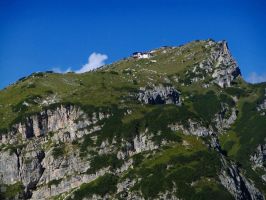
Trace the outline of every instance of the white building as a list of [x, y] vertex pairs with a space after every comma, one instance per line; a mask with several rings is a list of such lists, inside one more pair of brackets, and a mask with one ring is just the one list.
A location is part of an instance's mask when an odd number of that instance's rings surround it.
[[151, 57], [152, 56], [151, 53], [147, 52], [136, 52], [134, 53], [133, 54], [133, 58], [142, 59], [146, 59]]

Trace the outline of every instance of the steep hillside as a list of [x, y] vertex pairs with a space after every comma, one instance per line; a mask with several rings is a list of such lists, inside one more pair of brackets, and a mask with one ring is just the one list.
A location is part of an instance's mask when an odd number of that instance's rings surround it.
[[0, 199], [210, 199], [266, 199], [266, 83], [251, 85], [243, 80], [238, 66], [230, 53], [225, 41], [217, 42], [210, 40], [196, 41], [178, 47], [164, 47], [147, 52], [138, 54], [91, 72], [80, 74], [71, 73], [59, 74], [51, 72], [35, 73], [18, 81], [0, 92]]

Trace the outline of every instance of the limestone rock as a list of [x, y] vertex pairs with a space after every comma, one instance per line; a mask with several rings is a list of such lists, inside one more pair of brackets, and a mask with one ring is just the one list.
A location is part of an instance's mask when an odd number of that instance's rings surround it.
[[223, 165], [223, 169], [220, 174], [219, 177], [221, 181], [221, 182], [228, 191], [238, 200], [244, 200], [248, 199], [255, 200], [262, 200], [266, 199], [264, 197], [254, 185], [242, 175], [236, 165], [234, 164], [229, 163], [223, 156], [221, 160]]
[[188, 119], [188, 126], [185, 127], [183, 124], [178, 123], [178, 122], [173, 124], [169, 124], [168, 127], [173, 131], [181, 131], [185, 134], [190, 135], [201, 136], [205, 136], [212, 135], [214, 133], [211, 127], [209, 128], [204, 127], [201, 123], [193, 121], [194, 120]]
[[258, 168], [265, 168], [266, 170], [265, 166], [266, 168], [265, 164], [266, 160], [266, 144], [262, 145], [260, 145], [256, 148], [256, 152], [251, 156], [250, 160], [252, 161], [253, 165], [254, 168], [260, 167]]
[[208, 48], [212, 49], [210, 50], [210, 56], [198, 64], [194, 65], [194, 67], [187, 70], [186, 74], [189, 78], [191, 83], [201, 81], [210, 80], [206, 83], [203, 83], [202, 87], [208, 87], [210, 82], [215, 83], [222, 88], [228, 87], [232, 86], [233, 81], [242, 75], [241, 74], [240, 69], [230, 53], [226, 41], [221, 41], [217, 43], [213, 42], [208, 44]]
[[261, 103], [257, 106], [257, 111], [260, 112], [261, 115], [264, 116], [266, 111], [266, 87], [265, 90], [264, 98]]
[[256, 148], [256, 149], [255, 153], [250, 156], [250, 162], [251, 160], [253, 170], [256, 170], [258, 168], [263, 172], [261, 173], [265, 172], [264, 173], [261, 177], [264, 182], [266, 182], [266, 144], [260, 145]]
[[158, 85], [160, 86], [154, 86], [151, 88], [140, 88], [140, 90], [137, 98], [138, 98], [139, 101], [145, 104], [174, 104], [179, 105], [181, 104], [181, 100], [180, 97], [181, 93], [177, 91], [174, 87], [168, 86]]
[[214, 50], [212, 54], [212, 57], [216, 62], [215, 68], [213, 73], [212, 76], [214, 78], [214, 82], [218, 84], [221, 87], [230, 87], [232, 83], [232, 81], [236, 79], [237, 77], [241, 75], [240, 69], [239, 68], [236, 63], [236, 62], [232, 57], [228, 48], [227, 42], [223, 41], [219, 43], [218, 44], [218, 50]]
[[224, 128], [225, 129], [230, 128], [231, 125], [236, 121], [237, 117], [237, 113], [238, 113], [235, 107], [230, 108], [228, 105], [224, 105], [223, 104], [222, 109], [219, 113], [216, 114], [213, 120], [215, 124], [215, 125], [219, 132], [222, 132]]

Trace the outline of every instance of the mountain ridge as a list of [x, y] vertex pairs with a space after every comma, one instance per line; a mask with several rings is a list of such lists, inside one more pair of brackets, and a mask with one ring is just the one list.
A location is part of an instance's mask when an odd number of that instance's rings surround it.
[[266, 134], [265, 125], [265, 83], [253, 85], [244, 82], [239, 68], [232, 56], [225, 41], [199, 40], [177, 47], [164, 47], [137, 54], [94, 71], [82, 74], [35, 73], [0, 91], [0, 170], [1, 198], [6, 199], [154, 199], [206, 199], [212, 197], [220, 199], [265, 199], [266, 187], [265, 148]]

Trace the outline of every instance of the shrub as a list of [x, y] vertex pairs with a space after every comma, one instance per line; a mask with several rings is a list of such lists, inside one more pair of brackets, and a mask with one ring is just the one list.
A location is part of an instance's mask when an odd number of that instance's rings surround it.
[[54, 179], [50, 181], [49, 181], [47, 185], [49, 186], [47, 187], [51, 187], [53, 185], [57, 186], [58, 185], [61, 183], [62, 179], [62, 178], [58, 179]]
[[221, 106], [218, 98], [213, 91], [210, 91], [205, 94], [201, 95], [196, 95], [192, 98], [193, 106], [198, 115], [202, 118], [205, 122], [210, 123], [215, 114], [219, 112], [221, 110]]
[[245, 95], [245, 91], [243, 89], [234, 87], [229, 87], [225, 89], [225, 92], [233, 96], [237, 96], [238, 98]]
[[111, 74], [118, 75], [119, 73], [115, 71], [110, 71]]
[[81, 157], [85, 157], [88, 149], [88, 147], [93, 145], [93, 140], [92, 140], [90, 135], [85, 135], [83, 141], [80, 146], [80, 153]]
[[85, 183], [80, 186], [79, 190], [76, 190], [73, 194], [75, 200], [81, 200], [85, 198], [86, 197], [90, 197], [94, 194], [100, 195], [102, 197], [108, 193], [113, 193], [117, 190], [116, 186], [118, 179], [119, 178], [114, 175], [110, 174], [105, 174], [104, 176], [100, 177], [94, 181], [93, 181], [89, 183]]
[[93, 157], [91, 161], [91, 165], [90, 169], [88, 169], [87, 173], [94, 173], [98, 170], [102, 168], [110, 166], [112, 171], [112, 169], [115, 169], [121, 167], [123, 163], [123, 161], [118, 159], [116, 156], [116, 154], [106, 154], [102, 155], [97, 155], [94, 157]]
[[0, 191], [0, 195], [1, 199], [22, 199], [23, 197], [23, 193], [24, 187], [22, 183], [23, 182], [16, 182], [15, 184], [9, 185], [0, 185], [1, 187], [5, 188], [5, 192]]
[[62, 142], [58, 147], [54, 147], [52, 150], [52, 154], [55, 159], [56, 159], [64, 155], [65, 153], [65, 146]]

